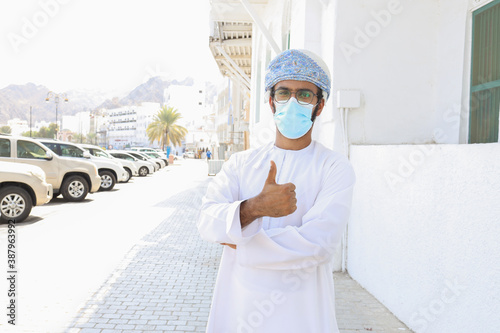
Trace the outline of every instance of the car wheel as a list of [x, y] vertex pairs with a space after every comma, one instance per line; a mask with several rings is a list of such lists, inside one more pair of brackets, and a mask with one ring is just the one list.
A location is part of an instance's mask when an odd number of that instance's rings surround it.
[[27, 191], [22, 188], [15, 186], [8, 186], [1, 189], [0, 192], [0, 212], [1, 214], [0, 219], [5, 222], [9, 220], [13, 220], [16, 222], [20, 222], [27, 218], [31, 212], [32, 206], [32, 200], [30, 196]]
[[81, 176], [75, 175], [67, 178], [64, 181], [61, 188], [61, 193], [65, 200], [75, 202], [84, 200], [88, 192], [88, 184], [86, 180]]
[[126, 168], [124, 168], [127, 173], [127, 177], [126, 179], [121, 182], [123, 183], [127, 183], [132, 177], [132, 171], [130, 169]]
[[147, 176], [148, 172], [148, 168], [144, 166], [140, 168], [139, 171], [139, 176], [143, 177]]
[[109, 171], [100, 171], [99, 174], [101, 177], [101, 185], [99, 189], [99, 190], [104, 191], [109, 191], [113, 189], [115, 185], [116, 181], [116, 179], [114, 175]]

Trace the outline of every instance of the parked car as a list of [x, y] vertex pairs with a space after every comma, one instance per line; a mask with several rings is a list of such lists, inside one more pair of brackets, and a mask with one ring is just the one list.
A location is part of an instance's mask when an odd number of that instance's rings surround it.
[[139, 174], [139, 169], [137, 164], [130, 160], [118, 158], [109, 153], [112, 151], [103, 150], [102, 148], [95, 146], [88, 145], [87, 149], [95, 155], [100, 158], [107, 158], [122, 165], [127, 172], [131, 175], [131, 177], [140, 175]]
[[53, 190], [52, 185], [46, 182], [46, 176], [42, 169], [36, 166], [24, 164], [0, 161], [0, 221], [5, 222], [12, 220], [19, 222], [25, 220], [29, 215], [33, 206], [43, 205], [51, 200], [53, 195]]
[[143, 147], [133, 147], [129, 149], [133, 151], [144, 152], [156, 152], [157, 150], [153, 148]]
[[153, 161], [158, 164], [159, 168], [162, 168], [166, 166], [167, 165], [165, 161], [163, 159], [148, 155], [148, 153], [144, 152], [136, 152], [136, 153], [141, 155], [148, 159]]
[[[157, 153], [163, 156], [166, 156], [166, 152], [159, 148], [158, 148], [154, 150], [157, 152], [155, 153]], [[171, 155], [175, 158], [173, 159], [176, 160], [178, 159], [177, 152], [173, 151], [171, 151], [170, 154]]]
[[47, 147], [40, 142], [34, 139], [20, 136], [0, 135], [0, 161], [11, 162], [15, 162], [33, 165], [40, 167], [46, 174], [46, 181], [53, 186], [54, 197], [61, 193], [65, 199], [69, 201], [81, 201], [85, 199], [88, 193], [96, 192], [99, 188], [101, 183], [101, 178], [98, 173], [97, 168], [94, 164], [88, 161], [58, 156]]
[[[90, 154], [90, 152], [79, 146], [77, 144], [55, 140], [47, 139], [37, 139], [42, 143], [48, 147], [59, 156], [77, 158], [86, 158], [97, 166], [98, 172], [101, 177], [101, 182], [100, 191], [108, 191], [113, 189], [118, 174], [123, 172], [120, 167], [122, 165], [117, 165], [115, 162], [109, 161], [109, 159], [98, 158]], [[125, 182], [129, 180], [128, 176], [125, 181]]]
[[166, 156], [166, 154], [160, 154], [159, 152], [155, 151], [153, 152], [143, 152], [141, 153], [145, 154], [150, 157], [159, 159], [164, 161], [165, 162], [165, 166], [167, 166], [169, 165], [168, 160]]
[[145, 156], [139, 152], [135, 151], [128, 151], [126, 152], [140, 160], [145, 161], [147, 161], [152, 164], [155, 170], [156, 171], [158, 171], [160, 169], [161, 165], [158, 161], [158, 163], [146, 156]]
[[159, 152], [158, 149], [143, 147], [132, 147], [131, 150], [137, 152], [144, 153], [149, 156], [153, 158], [157, 158], [162, 160], [165, 162], [165, 166], [168, 166], [168, 159], [166, 158], [166, 154], [160, 150]]
[[110, 190], [115, 186], [116, 181], [121, 182], [125, 182], [129, 180], [129, 174], [123, 167], [121, 163], [117, 160], [111, 160], [112, 158], [105, 152], [101, 148], [97, 146], [85, 144], [79, 144], [79, 146], [88, 151], [92, 156], [97, 157], [100, 163], [111, 163], [114, 167], [110, 166], [105, 169], [99, 170], [99, 173], [103, 179], [103, 181], [107, 187], [106, 190]]
[[138, 169], [138, 172], [139, 176], [143, 177], [148, 175], [149, 174], [153, 174], [155, 170], [154, 166], [151, 162], [147, 161], [140, 160], [127, 152], [126, 151], [110, 150], [108, 153], [112, 156], [119, 159], [126, 161], [129, 161], [135, 164]]
[[195, 153], [190, 151], [186, 151], [183, 155], [184, 158], [195, 158]]

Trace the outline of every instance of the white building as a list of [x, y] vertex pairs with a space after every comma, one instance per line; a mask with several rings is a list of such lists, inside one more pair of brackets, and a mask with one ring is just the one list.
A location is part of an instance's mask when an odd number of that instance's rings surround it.
[[34, 127], [31, 129], [34, 131], [41, 131], [39, 130], [43, 127], [49, 128], [49, 126], [51, 123], [52, 122], [42, 121], [37, 121], [36, 123], [35, 121]]
[[20, 135], [24, 132], [29, 131], [29, 128], [28, 121], [19, 119], [20, 118], [14, 118], [12, 119], [7, 121], [7, 127], [8, 125], [11, 129], [11, 134], [14, 135]]
[[90, 126], [91, 120], [89, 111], [82, 111], [84, 112], [79, 112], [72, 116], [68, 116], [64, 115], [62, 118], [62, 125], [61, 130], [68, 130], [74, 133], [80, 134], [84, 136], [90, 132]]
[[105, 111], [106, 124], [101, 125], [101, 131], [106, 131], [105, 139], [103, 140], [101, 134], [101, 146], [112, 147], [116, 149], [123, 149], [129, 147], [139, 146], [144, 147], [159, 147], [157, 142], [150, 143], [146, 131], [148, 125], [153, 121], [153, 117], [157, 114], [161, 107], [159, 103], [144, 102], [139, 106], [127, 106]]
[[252, 73], [252, 19], [247, 15], [239, 15], [235, 17], [238, 12], [234, 10], [234, 1], [232, 4], [220, 3], [216, 1], [212, 3], [212, 7], [210, 23], [210, 49], [222, 75], [226, 78], [218, 88], [218, 93], [215, 103], [215, 108], [212, 115], [218, 144], [214, 148], [215, 158], [228, 159], [232, 153], [250, 148], [249, 135], [250, 92]]
[[191, 86], [181, 85], [170, 85], [165, 91], [165, 104], [178, 110], [178, 111], [182, 116], [178, 124], [185, 125], [191, 122], [198, 122], [206, 113], [205, 104], [206, 106], [206, 94], [205, 85], [201, 84], [196, 84]]
[[265, 67], [279, 51], [291, 48], [304, 48], [321, 55], [330, 67], [333, 79], [333, 93], [314, 128], [314, 138], [331, 148], [348, 154], [357, 176], [351, 216], [342, 253], [337, 259], [337, 269], [345, 268], [352, 277], [377, 298], [402, 321], [417, 332], [497, 332], [500, 325], [500, 241], [500, 146], [498, 142], [500, 99], [500, 0], [371, 1], [357, 0], [246, 0], [236, 1], [212, 0], [212, 8], [225, 21], [253, 20], [250, 130], [252, 147], [274, 139], [274, 123], [263, 90]]

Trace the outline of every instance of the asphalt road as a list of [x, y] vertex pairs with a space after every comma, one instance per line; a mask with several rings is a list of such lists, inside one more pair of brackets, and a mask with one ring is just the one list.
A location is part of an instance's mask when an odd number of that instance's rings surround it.
[[[16, 225], [16, 263], [17, 267], [16, 306], [16, 329], [7, 324], [8, 282], [6, 278], [0, 278], [0, 308], [4, 309], [0, 315], [0, 331], [30, 331], [34, 328], [38, 331], [56, 331], [68, 325], [75, 314], [106, 280], [126, 253], [147, 234], [169, 216], [174, 210], [157, 204], [182, 191], [188, 190], [207, 178], [207, 163], [202, 160], [180, 160], [172, 165], [146, 177], [135, 177], [129, 183], [117, 184], [112, 191], [90, 194], [84, 202], [76, 203], [69, 203], [60, 198], [53, 199], [50, 203], [33, 209], [29, 218], [23, 222]], [[7, 275], [7, 225], [0, 226], [0, 271]]]

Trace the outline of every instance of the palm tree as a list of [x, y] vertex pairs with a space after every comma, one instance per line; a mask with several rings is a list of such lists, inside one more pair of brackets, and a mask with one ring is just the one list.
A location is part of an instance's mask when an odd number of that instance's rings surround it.
[[150, 142], [159, 141], [163, 148], [171, 143], [179, 147], [182, 143], [182, 139], [186, 136], [188, 130], [182, 126], [175, 124], [178, 120], [182, 118], [181, 114], [177, 110], [171, 107], [164, 105], [153, 118], [153, 122], [149, 124], [146, 131]]

